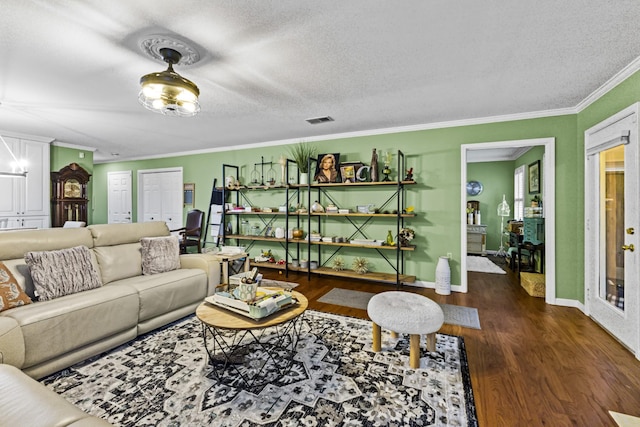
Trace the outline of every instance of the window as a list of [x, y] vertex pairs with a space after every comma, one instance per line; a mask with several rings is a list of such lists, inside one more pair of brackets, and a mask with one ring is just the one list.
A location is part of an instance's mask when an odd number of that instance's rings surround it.
[[525, 186], [525, 165], [523, 165], [514, 170], [514, 208], [513, 213], [514, 219], [518, 220], [522, 220], [524, 215], [524, 208]]

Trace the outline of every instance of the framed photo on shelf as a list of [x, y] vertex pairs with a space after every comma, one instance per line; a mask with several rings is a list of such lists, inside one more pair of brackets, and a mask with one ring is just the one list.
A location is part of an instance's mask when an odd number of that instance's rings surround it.
[[361, 162], [348, 162], [342, 163], [340, 165], [341, 183], [353, 183], [357, 182], [357, 173], [362, 166], [363, 166]]
[[318, 155], [317, 168], [314, 177], [314, 181], [321, 183], [332, 183], [341, 182], [340, 172], [338, 169], [340, 154], [338, 153], [327, 153]]
[[540, 193], [540, 161], [538, 160], [528, 165], [528, 170], [529, 192], [531, 194], [535, 194]]

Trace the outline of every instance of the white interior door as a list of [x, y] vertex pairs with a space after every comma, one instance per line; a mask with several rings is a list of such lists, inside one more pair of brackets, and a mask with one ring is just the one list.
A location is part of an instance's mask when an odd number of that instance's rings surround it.
[[131, 182], [132, 178], [131, 171], [119, 171], [117, 172], [108, 172], [108, 223], [132, 223], [132, 184]]
[[638, 243], [640, 215], [638, 129], [638, 103], [585, 132], [585, 149], [586, 153], [585, 176], [586, 229], [585, 240], [585, 298], [587, 313], [625, 345], [640, 359], [640, 317], [639, 266], [640, 250]]
[[161, 204], [162, 219], [166, 222], [170, 230], [177, 229], [183, 227], [182, 219], [183, 205], [183, 193], [182, 174], [175, 172], [161, 174], [161, 193], [162, 191]]
[[161, 220], [166, 222], [169, 229], [176, 229], [183, 226], [182, 209], [182, 168], [176, 169], [165, 169], [138, 171], [138, 222], [155, 221]]

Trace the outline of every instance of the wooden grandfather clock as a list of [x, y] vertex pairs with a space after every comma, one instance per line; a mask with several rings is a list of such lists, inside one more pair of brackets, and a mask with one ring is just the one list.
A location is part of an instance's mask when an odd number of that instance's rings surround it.
[[52, 227], [62, 227], [66, 221], [82, 221], [87, 223], [87, 211], [88, 207], [87, 188], [87, 184], [91, 176], [89, 173], [76, 163], [72, 163], [58, 171], [51, 172], [52, 190]]

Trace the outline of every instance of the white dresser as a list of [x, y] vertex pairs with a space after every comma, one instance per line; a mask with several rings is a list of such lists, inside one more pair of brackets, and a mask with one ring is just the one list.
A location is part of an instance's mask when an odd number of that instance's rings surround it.
[[467, 225], [467, 253], [472, 254], [476, 254], [486, 256], [486, 225]]

